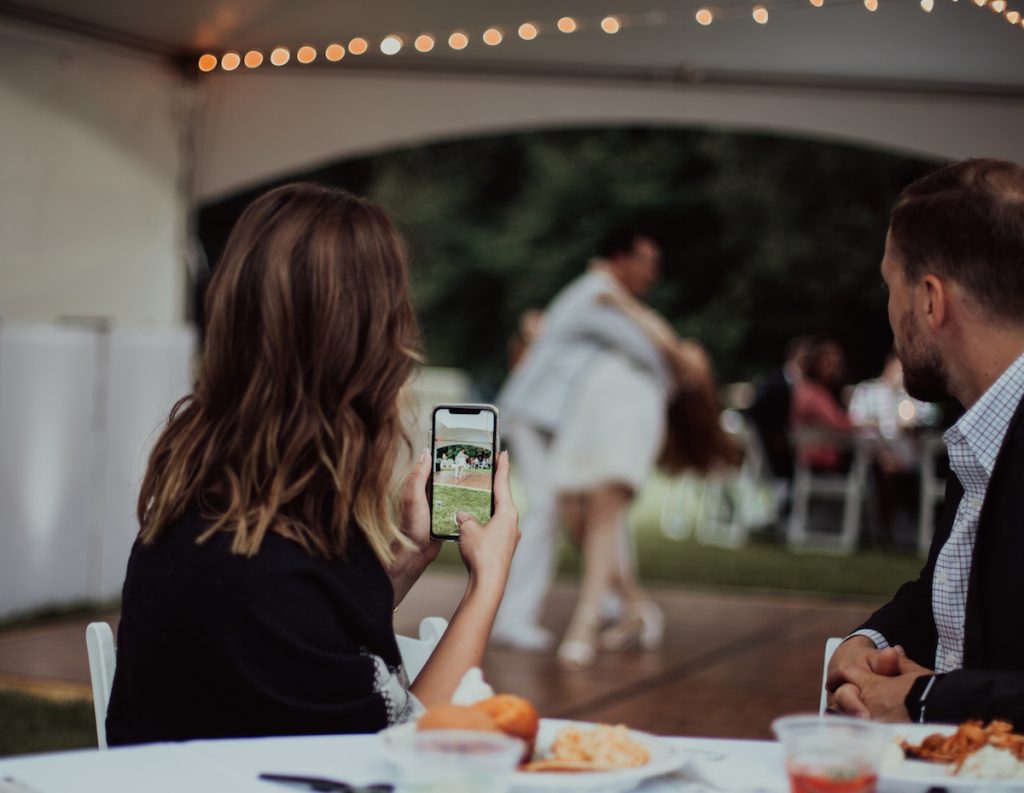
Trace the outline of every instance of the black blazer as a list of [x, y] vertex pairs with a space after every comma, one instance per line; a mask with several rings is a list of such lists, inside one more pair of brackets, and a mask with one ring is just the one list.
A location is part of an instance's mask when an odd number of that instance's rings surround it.
[[773, 370], [759, 385], [753, 402], [745, 413], [753, 423], [763, 446], [772, 475], [777, 478], [792, 478], [794, 470], [794, 453], [790, 439], [790, 417], [793, 388], [786, 378], [784, 368]]
[[[938, 676], [925, 702], [927, 721], [958, 722], [971, 718], [1002, 718], [1013, 722], [1018, 730], [1024, 729], [1024, 609], [1020, 600], [1024, 594], [1024, 400], [1017, 407], [995, 465], [980, 516], [967, 594], [963, 669]], [[963, 491], [954, 473], [948, 476], [944, 510], [925, 564], [917, 580], [903, 585], [891, 601], [876, 612], [860, 627], [879, 631], [891, 645], [901, 644], [913, 661], [933, 669], [938, 639], [932, 609], [932, 582], [936, 558], [948, 538]]]

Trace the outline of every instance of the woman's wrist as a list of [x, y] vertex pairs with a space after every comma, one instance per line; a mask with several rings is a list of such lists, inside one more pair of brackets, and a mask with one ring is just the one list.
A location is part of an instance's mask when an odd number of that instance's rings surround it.
[[485, 600], [492, 600], [499, 604], [504, 593], [507, 575], [477, 574], [470, 571], [464, 600], [474, 599]]

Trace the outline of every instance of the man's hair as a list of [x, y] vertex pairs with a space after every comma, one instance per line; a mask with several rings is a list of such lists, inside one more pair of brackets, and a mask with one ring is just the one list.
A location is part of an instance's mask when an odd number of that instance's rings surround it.
[[343, 554], [352, 531], [361, 531], [381, 561], [390, 562], [405, 540], [393, 516], [392, 471], [404, 438], [398, 397], [418, 360], [419, 330], [408, 291], [406, 246], [388, 216], [373, 203], [340, 190], [295, 183], [274, 189], [256, 199], [238, 219], [206, 293], [208, 328], [194, 393], [178, 402], [151, 455], [138, 502], [141, 541], [150, 544], [191, 509], [212, 522], [204, 538], [219, 530], [232, 533], [232, 552], [255, 556], [268, 530], [293, 539], [311, 552], [330, 557]]
[[633, 253], [637, 239], [649, 237], [636, 226], [620, 226], [607, 233], [601, 241], [598, 252], [603, 259], [612, 259], [619, 255]]
[[890, 243], [902, 264], [905, 276], [913, 283], [930, 271], [957, 282], [982, 306], [997, 318], [1024, 324], [1024, 168], [1010, 162], [991, 159], [970, 159], [947, 166], [912, 183], [901, 194], [891, 214]]

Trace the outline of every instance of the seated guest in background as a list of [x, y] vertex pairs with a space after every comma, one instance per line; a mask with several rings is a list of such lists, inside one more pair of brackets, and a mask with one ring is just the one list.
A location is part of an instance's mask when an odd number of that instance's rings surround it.
[[874, 477], [883, 534], [889, 541], [895, 536], [894, 525], [898, 512], [913, 514], [918, 504], [919, 476], [921, 448], [915, 428], [935, 424], [941, 415], [935, 405], [913, 399], [904, 390], [902, 366], [894, 351], [889, 353], [880, 377], [858, 383], [851, 396], [849, 414], [858, 426], [871, 430], [875, 438], [875, 447], [873, 451]]
[[460, 513], [460, 550], [470, 575], [466, 594], [432, 657], [409, 690], [393, 630], [393, 610], [439, 551], [430, 540], [426, 490], [432, 462], [424, 451], [404, 483], [398, 516], [392, 513], [392, 482], [403, 440], [398, 397], [418, 361], [419, 333], [408, 292], [405, 244], [385, 214], [374, 204], [341, 191], [308, 185], [288, 185], [254, 200], [234, 228], [206, 293], [207, 332], [195, 391], [176, 405], [151, 455], [139, 498], [140, 532], [128, 564], [107, 728], [110, 744], [220, 737], [374, 731], [408, 718], [424, 705], [449, 700], [464, 672], [480, 663], [518, 537], [517, 517], [508, 492], [508, 456], [500, 456], [495, 481], [495, 515], [485, 528]]
[[760, 439], [773, 476], [778, 479], [792, 479], [794, 466], [794, 454], [790, 436], [791, 430], [790, 421], [793, 389], [803, 378], [803, 372], [812, 341], [809, 337], [802, 336], [791, 339], [786, 348], [786, 359], [782, 367], [770, 373], [758, 384], [753, 402], [746, 412], [752, 421]]
[[1024, 610], [1020, 607], [1024, 546], [1024, 309], [1024, 167], [995, 160], [969, 160], [948, 166], [905, 188], [892, 213], [881, 272], [889, 291], [889, 316], [909, 395], [932, 402], [950, 393], [967, 412], [945, 435], [953, 476], [948, 477], [945, 511], [920, 578], [907, 584], [838, 648], [830, 663], [827, 683], [835, 710], [888, 721], [959, 722], [968, 719], [1007, 719], [1024, 730]]
[[[791, 424], [794, 430], [813, 428], [846, 434], [854, 429], [853, 421], [836, 396], [842, 386], [845, 366], [843, 350], [834, 339], [823, 338], [813, 342], [807, 354], [804, 377], [794, 386], [791, 411]], [[814, 445], [806, 446], [800, 450], [801, 462], [815, 469], [828, 471], [842, 469], [845, 461], [841, 452], [833, 445], [824, 442]]]

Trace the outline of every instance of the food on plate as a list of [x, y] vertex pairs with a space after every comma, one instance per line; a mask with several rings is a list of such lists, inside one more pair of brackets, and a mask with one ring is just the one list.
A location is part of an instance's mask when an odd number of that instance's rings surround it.
[[1024, 777], [1024, 735], [1013, 733], [1013, 725], [1004, 721], [993, 720], [986, 726], [980, 721], [967, 721], [960, 725], [953, 734], [935, 733], [926, 737], [917, 746], [903, 739], [900, 743], [906, 757], [933, 762], [952, 764], [950, 774], [982, 778]]
[[494, 720], [484, 711], [476, 707], [447, 704], [437, 704], [427, 709], [420, 717], [417, 723], [417, 729], [421, 731], [430, 730], [461, 730], [491, 732], [500, 731]]
[[533, 772], [593, 772], [633, 768], [646, 765], [650, 759], [648, 748], [632, 737], [628, 729], [623, 725], [567, 726], [559, 730], [551, 746], [534, 759], [536, 741], [540, 727], [540, 717], [534, 705], [524, 698], [509, 694], [498, 694], [468, 706], [441, 704], [428, 708], [417, 722], [417, 730], [459, 730], [501, 732], [522, 741], [525, 747], [519, 770]]
[[559, 731], [546, 757], [526, 764], [520, 770], [536, 772], [554, 771], [563, 772], [600, 771], [630, 768], [646, 765], [650, 758], [648, 749], [630, 736], [629, 730], [623, 726], [598, 725], [592, 728], [566, 727]]
[[472, 706], [488, 715], [502, 732], [523, 741], [525, 745], [523, 761], [527, 761], [533, 756], [540, 720], [539, 714], [533, 704], [525, 698], [510, 694], [499, 694], [476, 703]]

